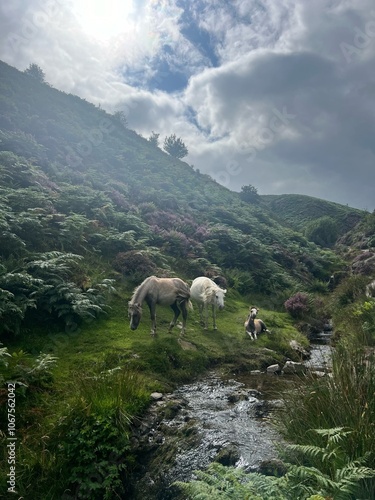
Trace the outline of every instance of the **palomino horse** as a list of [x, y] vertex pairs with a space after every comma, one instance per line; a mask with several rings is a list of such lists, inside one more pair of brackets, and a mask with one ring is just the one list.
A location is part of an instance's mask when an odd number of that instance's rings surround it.
[[185, 282], [178, 278], [159, 278], [152, 276], [147, 278], [135, 289], [132, 297], [128, 304], [128, 312], [130, 319], [130, 329], [136, 330], [140, 322], [142, 314], [142, 307], [144, 300], [149, 307], [152, 325], [151, 328], [151, 335], [156, 335], [156, 304], [170, 306], [174, 312], [174, 317], [169, 326], [169, 333], [174, 326], [181, 311], [183, 319], [182, 334], [185, 332], [187, 316], [187, 306], [191, 307], [189, 286]]
[[252, 340], [256, 340], [259, 333], [265, 332], [270, 333], [263, 321], [260, 319], [255, 319], [258, 312], [258, 309], [254, 306], [250, 307], [250, 312], [248, 317], [244, 324], [246, 331]]
[[[208, 327], [208, 305], [212, 305], [213, 324], [213, 328], [217, 330], [216, 321], [216, 308], [223, 309], [224, 307], [224, 297], [227, 291], [222, 289], [213, 281], [207, 277], [197, 277], [193, 282], [190, 288], [191, 298], [198, 303], [201, 324], [203, 324], [206, 330]], [[205, 317], [203, 321], [203, 308], [205, 311]]]

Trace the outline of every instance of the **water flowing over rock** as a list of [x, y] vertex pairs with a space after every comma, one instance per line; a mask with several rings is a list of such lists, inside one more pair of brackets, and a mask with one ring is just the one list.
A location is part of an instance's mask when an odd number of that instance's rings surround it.
[[203, 469], [213, 461], [217, 461], [225, 465], [236, 465], [255, 470], [266, 460], [273, 460], [276, 456], [275, 443], [281, 440], [274, 429], [267, 422], [271, 410], [278, 404], [263, 399], [263, 394], [258, 390], [235, 380], [223, 380], [214, 372], [201, 381], [183, 386], [152, 405], [148, 416], [139, 427], [134, 428], [134, 441], [137, 460], [143, 466], [136, 479], [137, 487], [133, 497], [137, 500], [167, 500], [175, 498], [171, 485], [175, 480], [188, 481], [192, 478], [194, 470]]
[[272, 427], [269, 420], [273, 411], [281, 406], [280, 394], [291, 384], [300, 383], [306, 370], [323, 376], [329, 374], [331, 359], [331, 349], [328, 344], [315, 345], [311, 350], [309, 360], [300, 363], [287, 361], [282, 365], [275, 364], [268, 367], [264, 374], [257, 370], [238, 376], [236, 380], [221, 377], [215, 372], [210, 373], [202, 380], [182, 386], [172, 393], [163, 395], [159, 393], [153, 395], [154, 400], [145, 419], [135, 425], [133, 429], [133, 450], [137, 455], [137, 461], [140, 465], [133, 482], [137, 485], [133, 496], [134, 500], [171, 500], [176, 498], [176, 491], [172, 485], [174, 481], [188, 481], [192, 479], [195, 470], [204, 469], [213, 461], [244, 468], [247, 471], [266, 473], [266, 471], [282, 468], [282, 464], [278, 459], [276, 444], [283, 441]]

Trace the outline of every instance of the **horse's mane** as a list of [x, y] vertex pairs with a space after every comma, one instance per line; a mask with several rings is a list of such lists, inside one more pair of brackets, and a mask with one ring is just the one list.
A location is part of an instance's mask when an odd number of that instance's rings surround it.
[[[131, 299], [129, 303], [129, 307], [137, 303], [143, 304], [142, 303], [146, 295], [150, 291], [150, 287], [154, 287], [152, 286], [151, 281], [157, 280], [169, 281], [174, 288], [177, 296], [182, 300], [189, 299], [190, 295], [190, 290], [188, 285], [179, 278], [158, 278], [153, 275], [146, 278], [139, 286], [135, 288]], [[154, 284], [154, 285], [158, 286], [158, 283]]]
[[210, 280], [210, 282], [206, 288], [205, 286], [205, 288], [201, 294], [202, 299], [205, 301], [206, 301], [211, 298], [212, 298], [213, 294], [217, 292], [218, 291], [224, 292], [225, 291], [221, 288], [209, 278]]
[[134, 291], [131, 299], [129, 303], [129, 305], [133, 305], [135, 303], [140, 302], [139, 298], [142, 294], [144, 290], [144, 287], [148, 284], [151, 279], [155, 278], [155, 276], [149, 276], [151, 277], [147, 277], [140, 285], [136, 287]]

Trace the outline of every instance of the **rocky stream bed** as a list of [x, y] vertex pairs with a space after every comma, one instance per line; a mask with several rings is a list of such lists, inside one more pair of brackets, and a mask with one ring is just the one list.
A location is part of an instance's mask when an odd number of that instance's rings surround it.
[[[135, 426], [133, 434], [133, 447], [137, 455], [137, 461], [140, 465], [135, 482], [134, 500], [168, 500], [176, 498], [176, 490], [171, 484], [175, 481], [189, 481], [194, 475], [195, 470], [204, 468], [214, 460], [226, 465], [234, 465], [250, 471], [264, 471], [270, 466], [277, 466], [277, 446], [282, 444], [282, 440], [270, 423], [270, 415], [281, 405], [280, 394], [285, 388], [296, 383], [296, 375], [286, 375], [278, 376], [271, 372], [267, 373], [254, 372], [244, 375], [234, 376], [212, 371], [201, 380], [181, 386], [171, 394], [164, 395], [157, 393], [152, 395], [154, 401], [146, 417]], [[324, 343], [313, 346], [309, 360], [304, 362], [306, 369], [319, 372], [328, 368], [330, 356], [330, 347]]]

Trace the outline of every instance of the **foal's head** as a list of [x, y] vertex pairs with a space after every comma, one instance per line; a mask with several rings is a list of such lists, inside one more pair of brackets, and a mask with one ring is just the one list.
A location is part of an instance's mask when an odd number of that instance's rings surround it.
[[130, 319], [130, 326], [131, 330], [136, 330], [138, 327], [141, 319], [142, 313], [142, 308], [140, 304], [138, 303], [133, 303], [129, 302], [128, 305], [128, 316]]
[[256, 315], [257, 317], [258, 309], [254, 306], [252, 306], [250, 309], [250, 318], [255, 319]]

